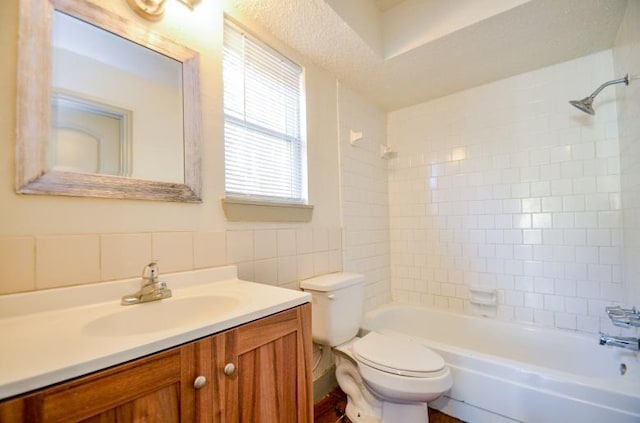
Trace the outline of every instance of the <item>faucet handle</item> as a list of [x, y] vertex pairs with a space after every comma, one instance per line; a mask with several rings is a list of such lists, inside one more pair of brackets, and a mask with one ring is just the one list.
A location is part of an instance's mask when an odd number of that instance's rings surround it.
[[158, 266], [156, 261], [152, 261], [147, 265], [143, 268], [142, 276], [143, 282], [148, 283], [155, 283], [159, 275], [159, 271]]

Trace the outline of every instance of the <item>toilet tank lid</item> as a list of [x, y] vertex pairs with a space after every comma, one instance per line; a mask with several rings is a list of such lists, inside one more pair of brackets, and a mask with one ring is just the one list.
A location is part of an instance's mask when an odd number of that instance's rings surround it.
[[356, 273], [337, 272], [335, 273], [327, 274], [300, 281], [300, 288], [304, 290], [323, 291], [331, 291], [344, 288], [350, 286], [364, 282], [364, 275]]

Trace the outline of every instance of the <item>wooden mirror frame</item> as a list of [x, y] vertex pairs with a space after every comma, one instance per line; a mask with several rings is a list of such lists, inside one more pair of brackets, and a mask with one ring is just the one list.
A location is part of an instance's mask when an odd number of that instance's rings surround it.
[[[16, 190], [18, 194], [37, 194], [185, 202], [201, 202], [201, 166], [200, 162], [201, 128], [199, 74], [199, 54], [157, 33], [153, 33], [145, 26], [101, 7], [102, 0], [20, 0], [17, 79]], [[80, 173], [47, 170], [47, 154], [51, 121], [51, 32], [54, 9], [65, 13], [181, 62], [183, 79], [184, 184], [144, 180], [118, 176]]]

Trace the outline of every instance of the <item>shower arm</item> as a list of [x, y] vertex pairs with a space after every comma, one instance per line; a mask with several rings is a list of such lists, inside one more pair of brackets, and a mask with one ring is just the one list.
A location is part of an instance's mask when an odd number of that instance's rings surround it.
[[606, 82], [604, 83], [600, 86], [588, 97], [592, 99], [593, 100], [606, 86], [622, 83], [626, 83], [624, 84], [629, 85], [629, 76], [628, 74], [624, 76], [624, 77]]

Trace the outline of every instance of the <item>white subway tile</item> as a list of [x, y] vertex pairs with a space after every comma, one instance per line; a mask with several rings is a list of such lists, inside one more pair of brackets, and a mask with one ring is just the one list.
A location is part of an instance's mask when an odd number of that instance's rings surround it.
[[551, 183], [548, 181], [541, 181], [537, 182], [531, 182], [531, 195], [535, 197], [546, 197], [551, 196]]
[[534, 245], [533, 247], [534, 255], [534, 259], [544, 261], [550, 261], [554, 259], [553, 251], [553, 247], [549, 245]]
[[545, 197], [541, 199], [541, 212], [558, 212], [562, 211], [562, 197]]
[[577, 194], [586, 194], [596, 192], [596, 178], [591, 176], [587, 177], [584, 177], [573, 179], [573, 192]]
[[620, 177], [617, 175], [609, 175], [605, 176], [597, 176], [597, 188], [598, 192], [604, 192], [608, 193], [613, 192], [620, 192]]
[[587, 239], [588, 245], [593, 246], [611, 246], [611, 231], [608, 229], [587, 229]]
[[577, 328], [577, 316], [573, 314], [565, 313], [561, 313], [557, 312], [555, 315], [555, 327], [563, 329], [567, 329], [574, 330]]
[[534, 322], [542, 326], [549, 327], [553, 327], [555, 323], [554, 317], [554, 313], [552, 312], [539, 309], [535, 309], [534, 312]]
[[521, 260], [531, 260], [533, 257], [533, 253], [532, 246], [530, 245], [514, 245], [513, 248], [514, 254], [514, 258]]
[[612, 282], [612, 270], [611, 265], [587, 264], [588, 274], [588, 281], [607, 282]]
[[619, 155], [619, 145], [616, 139], [612, 139], [610, 140], [603, 140], [596, 143], [596, 157], [601, 158], [614, 157]]
[[532, 224], [533, 228], [551, 228], [552, 226], [552, 221], [551, 214], [549, 213], [537, 213], [532, 215]]
[[536, 213], [541, 211], [541, 199], [539, 198], [528, 198], [522, 200], [522, 211], [526, 213]]
[[573, 181], [570, 179], [560, 179], [551, 181], [551, 191], [553, 196], [564, 196], [569, 195], [573, 193]]
[[583, 168], [583, 163], [580, 161], [572, 161], [568, 162], [561, 163], [561, 178], [580, 178], [584, 175]]
[[588, 211], [586, 212], [581, 212], [575, 213], [575, 227], [580, 228], [584, 228], [588, 229], [593, 228], [597, 228], [598, 226], [597, 213]]
[[567, 229], [563, 231], [564, 244], [568, 245], [579, 246], [586, 245], [587, 236], [586, 234], [586, 230], [582, 229]]
[[587, 300], [583, 298], [567, 297], [565, 300], [565, 308], [567, 312], [580, 315], [587, 315]]
[[526, 244], [541, 244], [542, 242], [542, 231], [538, 229], [526, 229], [522, 231], [523, 235], [523, 243]]
[[554, 294], [554, 281], [552, 278], [540, 277], [534, 277], [534, 291], [538, 293], [549, 294]]
[[577, 329], [584, 332], [598, 333], [599, 329], [599, 320], [597, 317], [578, 315], [577, 318]]
[[563, 211], [568, 212], [579, 212], [585, 210], [585, 196], [581, 195], [571, 195], [562, 197], [563, 203]]
[[563, 296], [565, 299], [569, 297], [575, 297], [577, 293], [577, 282], [572, 279], [556, 279], [554, 283], [555, 289], [555, 294]]
[[572, 153], [572, 149], [571, 145], [560, 146], [551, 148], [550, 153], [550, 159], [551, 163], [561, 162], [570, 160]]
[[512, 197], [515, 198], [525, 198], [530, 197], [531, 194], [530, 185], [529, 183], [517, 183], [511, 185], [511, 189]]

